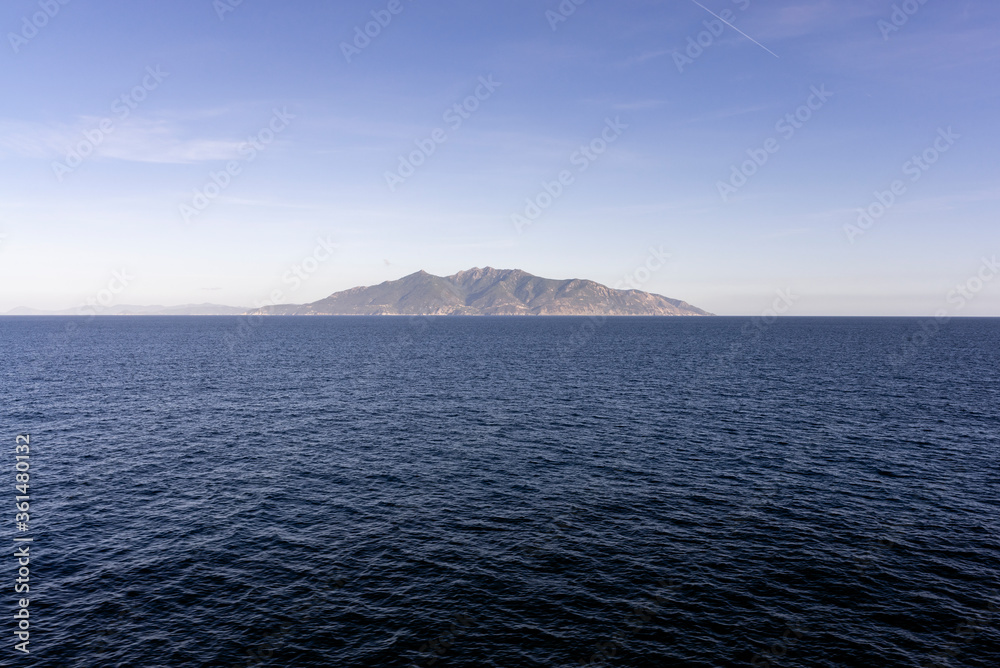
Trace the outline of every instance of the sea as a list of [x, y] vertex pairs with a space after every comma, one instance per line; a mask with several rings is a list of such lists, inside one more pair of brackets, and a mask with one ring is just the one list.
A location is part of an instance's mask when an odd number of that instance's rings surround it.
[[[0, 665], [50, 667], [564, 667], [997, 667], [1000, 653], [1000, 319], [819, 318], [375, 317], [0, 317], [0, 432], [4, 495]], [[17, 495], [28, 496], [30, 518], [15, 520]], [[15, 593], [23, 567], [29, 591]]]

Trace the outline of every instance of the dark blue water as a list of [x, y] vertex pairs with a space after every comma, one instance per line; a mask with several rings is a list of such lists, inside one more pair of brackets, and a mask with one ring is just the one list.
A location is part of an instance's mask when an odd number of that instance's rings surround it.
[[[1000, 320], [955, 320], [941, 328], [910, 319], [740, 319], [434, 318], [428, 319], [0, 318], [0, 432], [6, 493], [13, 497], [14, 436], [31, 434], [31, 654], [23, 659], [13, 650], [15, 621], [5, 614], [0, 664], [27, 666], [649, 666], [1000, 666], [1000, 377]], [[15, 610], [13, 558], [3, 563], [3, 610]], [[12, 497], [3, 523], [6, 543], [15, 536]]]

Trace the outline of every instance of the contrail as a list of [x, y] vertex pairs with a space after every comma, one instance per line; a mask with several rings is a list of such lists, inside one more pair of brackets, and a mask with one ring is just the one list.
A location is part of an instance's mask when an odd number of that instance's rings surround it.
[[690, 0], [694, 3], [727, 25], [732, 28], [751, 41], [756, 44], [776, 58], [779, 58], [779, 56], [759, 42], [740, 30], [736, 27], [695, 0]]

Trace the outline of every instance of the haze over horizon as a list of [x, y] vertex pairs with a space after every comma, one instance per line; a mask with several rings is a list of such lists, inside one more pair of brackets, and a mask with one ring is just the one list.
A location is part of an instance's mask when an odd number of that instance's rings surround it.
[[[42, 311], [23, 307], [0, 313], [6, 315], [240, 315], [559, 315], [637, 316], [714, 315], [682, 301], [637, 290], [635, 276], [611, 286], [605, 286], [582, 278], [557, 279], [535, 276], [523, 271], [488, 267], [475, 267], [447, 276], [436, 276], [423, 270], [372, 286], [357, 286], [328, 295], [325, 299], [305, 304], [282, 302], [283, 289], [269, 296], [265, 303], [244, 307], [206, 303], [174, 305], [103, 304], [99, 299], [81, 307], [58, 311]], [[292, 284], [300, 280], [295, 273], [282, 277]], [[106, 290], [104, 301], [111, 301], [113, 290]], [[787, 310], [787, 303], [779, 309], [782, 314]]]
[[310, 0], [290, 6], [264, 0], [182, 0], [169, 4], [110, 0], [97, 7], [67, 0], [15, 0], [0, 8], [4, 89], [12, 91], [0, 108], [0, 313], [20, 306], [52, 311], [82, 305], [126, 273], [114, 304], [214, 303], [255, 307], [280, 288], [286, 303], [310, 303], [345, 289], [393, 280], [422, 269], [441, 277], [474, 267], [518, 268], [540, 277], [589, 279], [612, 287], [667, 253], [670, 260], [635, 287], [726, 315], [758, 315], [785, 289], [798, 298], [788, 315], [1000, 316], [997, 144], [1000, 6], [984, 0], [955, 3], [888, 0], [618, 2], [512, 0], [499, 6], [383, 0], [331, 4]]

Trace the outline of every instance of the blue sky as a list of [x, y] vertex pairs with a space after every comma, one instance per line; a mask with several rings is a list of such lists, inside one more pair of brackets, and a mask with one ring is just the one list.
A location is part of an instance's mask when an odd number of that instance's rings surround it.
[[[282, 300], [301, 304], [353, 286], [391, 280], [420, 269], [441, 275], [478, 265], [520, 269], [552, 278], [590, 278], [613, 286], [629, 275], [637, 286], [723, 314], [760, 314], [785, 289], [796, 297], [788, 313], [802, 315], [1000, 315], [1000, 283], [989, 260], [1000, 253], [1000, 135], [995, 126], [1000, 113], [1000, 5], [991, 0], [812, 0], [615, 0], [420, 1], [193, 0], [7, 1], [1, 6], [0, 135], [0, 312], [16, 307], [63, 308], [81, 305], [116, 281], [115, 303], [258, 305], [280, 288]], [[671, 258], [659, 271], [644, 271], [653, 250]], [[954, 289], [972, 281], [968, 299], [948, 299]]]

